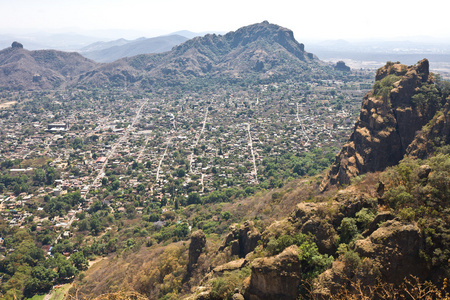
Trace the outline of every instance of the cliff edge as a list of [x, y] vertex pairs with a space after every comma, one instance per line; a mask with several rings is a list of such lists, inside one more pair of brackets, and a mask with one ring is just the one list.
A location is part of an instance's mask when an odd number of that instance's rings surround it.
[[413, 141], [423, 126], [430, 122], [443, 105], [444, 99], [434, 83], [434, 77], [429, 71], [429, 63], [427, 59], [423, 59], [413, 66], [408, 66], [397, 63], [388, 62], [384, 67], [378, 69], [373, 90], [366, 95], [363, 100], [360, 115], [356, 122], [354, 130], [348, 141], [337, 155], [329, 173], [322, 182], [321, 187], [322, 192], [332, 185], [348, 185], [353, 177], [369, 172], [381, 171], [390, 166], [396, 165], [404, 156], [407, 152], [408, 147]]

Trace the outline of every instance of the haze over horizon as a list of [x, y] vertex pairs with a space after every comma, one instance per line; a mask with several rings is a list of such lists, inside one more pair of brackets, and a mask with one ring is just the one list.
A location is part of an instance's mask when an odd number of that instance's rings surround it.
[[76, 1], [44, 0], [40, 1], [30, 0], [0, 0], [2, 9], [0, 13], [0, 34], [67, 33], [72, 33], [111, 38], [126, 38], [149, 37], [167, 34], [182, 30], [197, 32], [223, 32], [234, 31], [240, 27], [266, 20], [293, 30], [297, 40], [358, 39], [416, 39], [422, 36], [432, 37], [434, 41], [450, 39], [450, 32], [446, 29], [446, 9], [435, 9], [444, 6], [444, 0], [429, 0], [426, 6], [416, 1], [391, 1], [385, 0], [365, 2], [354, 0], [333, 1], [327, 0], [300, 2], [284, 0], [275, 2], [266, 0], [258, 1], [240, 1], [232, 0], [212, 5], [210, 1], [200, 0], [187, 1], [175, 0], [162, 1], [154, 0], [80, 0]]

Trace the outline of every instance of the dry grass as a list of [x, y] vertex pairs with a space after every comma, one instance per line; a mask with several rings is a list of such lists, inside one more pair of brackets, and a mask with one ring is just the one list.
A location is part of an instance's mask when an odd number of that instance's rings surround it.
[[[102, 300], [147, 300], [148, 298], [138, 293], [130, 291], [119, 291], [121, 292], [111, 293], [106, 293], [98, 296], [94, 298], [85, 298], [83, 299]], [[77, 295], [73, 295], [66, 298], [69, 300], [79, 299]]]
[[315, 300], [360, 300], [383, 299], [389, 299], [432, 300], [446, 300], [450, 299], [450, 293], [447, 279], [444, 280], [442, 287], [439, 287], [429, 281], [421, 282], [418, 277], [410, 276], [409, 278], [405, 278], [402, 284], [398, 286], [388, 283], [380, 281], [375, 285], [370, 285], [364, 284], [359, 280], [353, 280], [347, 279], [347, 285], [337, 292], [331, 295], [315, 294], [314, 291], [310, 292], [308, 299]]

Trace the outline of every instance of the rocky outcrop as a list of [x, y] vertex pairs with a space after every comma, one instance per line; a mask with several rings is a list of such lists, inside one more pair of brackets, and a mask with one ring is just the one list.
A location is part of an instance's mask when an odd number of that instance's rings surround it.
[[421, 277], [425, 276], [426, 272], [425, 262], [420, 257], [420, 251], [423, 247], [423, 242], [420, 228], [416, 224], [404, 223], [396, 220], [392, 220], [386, 222], [365, 239], [356, 241], [355, 244], [355, 250], [360, 256], [369, 258], [376, 262], [377, 267], [385, 281], [397, 284], [401, 283], [406, 277], [411, 275]]
[[248, 261], [245, 259], [238, 259], [219, 266], [214, 268], [212, 272], [216, 274], [219, 273], [229, 272], [242, 269], [244, 267], [248, 264]]
[[343, 71], [344, 72], [348, 72], [350, 71], [350, 67], [349, 67], [345, 64], [346, 63], [342, 61], [338, 61], [335, 66], [334, 65], [335, 70]]
[[406, 152], [408, 156], [415, 158], [423, 159], [435, 151], [436, 147], [450, 144], [450, 100], [448, 97], [447, 102], [442, 111], [437, 114], [416, 136], [414, 140], [408, 147]]
[[339, 239], [338, 235], [336, 231], [331, 224], [317, 217], [306, 222], [301, 228], [301, 233], [306, 234], [312, 234], [314, 237], [314, 241], [318, 247], [320, 253], [324, 253], [329, 255], [333, 255], [337, 249], [338, 239]]
[[363, 232], [363, 236], [367, 237], [367, 236], [371, 235], [374, 231], [378, 229], [380, 225], [381, 224], [387, 221], [391, 220], [395, 218], [395, 216], [392, 212], [388, 211], [386, 212], [381, 212], [375, 216], [375, 217], [371, 223], [369, 224], [367, 229]]
[[[418, 131], [431, 120], [438, 110], [438, 106], [432, 104], [418, 105], [414, 102], [413, 96], [419, 93], [421, 86], [428, 84], [433, 85], [433, 78], [429, 73], [429, 62], [425, 59], [414, 66], [408, 67], [404, 65], [389, 63], [377, 71], [376, 80], [374, 90], [366, 95], [363, 100], [361, 111], [353, 132], [349, 140], [337, 155], [330, 171], [321, 184], [321, 189], [325, 190], [330, 185], [344, 185], [349, 184], [351, 178], [368, 172], [382, 171], [387, 167], [397, 164], [407, 152], [407, 148], [413, 141]], [[386, 83], [388, 79], [397, 81], [390, 85]], [[384, 94], [379, 92], [382, 88], [386, 89]]]
[[191, 235], [191, 240], [189, 248], [189, 255], [188, 268], [187, 266], [188, 272], [190, 272], [194, 269], [200, 255], [204, 252], [206, 245], [206, 237], [203, 231], [199, 230], [194, 232]]
[[239, 227], [235, 225], [230, 226], [230, 231], [227, 235], [222, 245], [219, 249], [219, 251], [223, 251], [227, 248], [230, 252], [231, 256], [236, 255], [242, 258], [255, 249], [258, 244], [258, 241], [262, 238], [260, 233], [252, 221], [247, 221]]
[[16, 41], [14, 41], [11, 46], [13, 48], [18, 48], [22, 49], [23, 47], [24, 46], [20, 43]]
[[282, 253], [272, 257], [260, 258], [254, 260], [251, 266], [251, 276], [249, 285], [246, 290], [245, 295], [245, 299], [256, 300], [282, 300], [294, 300], [298, 298], [298, 287], [301, 281], [299, 252], [299, 248], [295, 245], [285, 249]]
[[314, 237], [314, 241], [317, 245], [320, 252], [331, 255], [335, 254], [338, 236], [336, 231], [331, 223], [319, 215], [327, 214], [327, 211], [339, 211], [339, 205], [336, 201], [332, 203], [299, 203], [291, 215], [290, 221], [295, 224], [299, 231], [304, 234], [312, 234]]
[[[380, 278], [383, 282], [387, 282], [397, 285], [403, 282], [406, 277], [415, 276], [422, 279], [429, 275], [429, 270], [426, 266], [426, 262], [420, 257], [420, 252], [423, 248], [423, 238], [420, 228], [415, 224], [401, 222], [397, 220], [391, 220], [385, 222], [376, 230], [366, 238], [355, 242], [354, 250], [360, 257], [360, 265], [355, 265], [355, 262], [347, 261], [342, 257], [334, 262], [331, 268], [322, 273], [315, 281], [313, 294], [319, 299], [329, 299], [330, 295], [337, 293], [342, 289], [357, 283], [364, 286], [374, 286]], [[378, 220], [391, 217], [387, 214], [384, 214]]]

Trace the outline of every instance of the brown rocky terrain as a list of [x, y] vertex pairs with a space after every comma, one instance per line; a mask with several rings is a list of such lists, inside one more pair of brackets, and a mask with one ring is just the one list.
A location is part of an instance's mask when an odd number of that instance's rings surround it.
[[377, 71], [374, 90], [364, 97], [359, 118], [356, 122], [354, 130], [349, 140], [336, 157], [329, 173], [322, 183], [321, 190], [325, 189], [330, 185], [347, 185], [353, 177], [370, 172], [383, 171], [386, 167], [395, 165], [407, 154], [407, 150], [419, 131], [433, 118], [442, 105], [442, 101], [437, 90], [433, 96], [427, 91], [426, 95], [421, 94], [426, 87], [433, 87], [434, 79], [429, 72], [429, 62], [425, 59], [412, 66], [408, 67], [397, 63], [388, 63]]
[[298, 246], [294, 245], [287, 248], [281, 253], [275, 256], [255, 259], [252, 264], [252, 274], [250, 278], [250, 282], [245, 294], [246, 298], [252, 300], [267, 300], [271, 299], [276, 300], [295, 300], [298, 296], [298, 287], [301, 281], [301, 277], [299, 273], [300, 267], [299, 251]]

